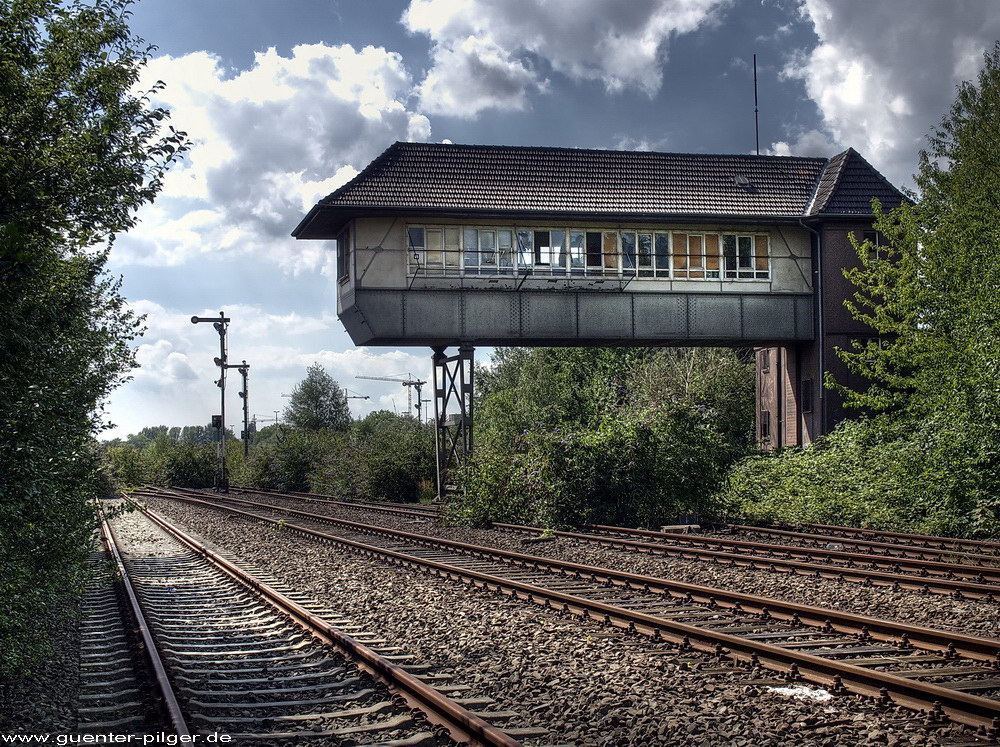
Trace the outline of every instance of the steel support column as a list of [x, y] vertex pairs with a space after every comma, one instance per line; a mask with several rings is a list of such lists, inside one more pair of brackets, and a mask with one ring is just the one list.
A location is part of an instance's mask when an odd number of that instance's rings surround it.
[[447, 356], [445, 347], [433, 347], [433, 376], [435, 419], [435, 440], [437, 456], [437, 480], [438, 500], [445, 500], [449, 486], [448, 482], [449, 470], [467, 464], [473, 448], [474, 346], [462, 345], [456, 355]]

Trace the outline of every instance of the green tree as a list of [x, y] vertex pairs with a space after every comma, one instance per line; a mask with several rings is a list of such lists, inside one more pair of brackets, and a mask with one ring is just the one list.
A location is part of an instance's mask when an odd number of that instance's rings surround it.
[[346, 430], [350, 424], [351, 418], [345, 393], [338, 384], [318, 362], [308, 368], [306, 377], [293, 388], [288, 407], [284, 410], [284, 417], [293, 427], [308, 430], [328, 429], [333, 430]]
[[916, 180], [920, 198], [885, 215], [876, 203], [876, 227], [885, 239], [878, 248], [869, 242], [857, 243], [860, 266], [845, 273], [858, 289], [847, 307], [881, 336], [879, 342], [860, 344], [839, 353], [851, 370], [864, 376], [871, 384], [857, 392], [829, 380], [845, 396], [847, 403], [868, 414], [856, 423], [841, 425], [815, 449], [753, 459], [734, 471], [729, 493], [735, 505], [755, 516], [816, 521], [864, 523], [913, 531], [987, 535], [1000, 532], [1000, 333], [1000, 122], [1000, 45], [987, 54], [977, 81], [963, 83], [949, 112], [928, 137], [928, 147], [920, 153]]
[[95, 519], [88, 502], [100, 492], [99, 454], [92, 437], [101, 427], [99, 404], [135, 364], [130, 344], [141, 323], [127, 308], [117, 282], [103, 272], [113, 235], [134, 225], [136, 210], [156, 196], [166, 167], [186, 147], [183, 132], [160, 132], [167, 112], [149, 107], [147, 96], [132, 90], [151, 49], [129, 32], [127, 0], [94, 0], [90, 3], [53, 0], [4, 0], [0, 6], [0, 306], [5, 311], [0, 340], [0, 564], [0, 688], [12, 686], [9, 674], [22, 674], [45, 653], [44, 627], [36, 622], [54, 612], [67, 593], [79, 585]]

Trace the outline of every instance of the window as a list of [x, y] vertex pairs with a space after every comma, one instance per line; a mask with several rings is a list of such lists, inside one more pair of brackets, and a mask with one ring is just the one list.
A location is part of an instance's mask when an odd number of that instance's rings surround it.
[[762, 349], [760, 357], [760, 369], [762, 373], [767, 373], [770, 369], [770, 349]]
[[[490, 276], [520, 274], [539, 274], [550, 276], [600, 277], [699, 280], [766, 280], [770, 278], [768, 234], [729, 234], [645, 229], [623, 230], [588, 230], [570, 227], [560, 228], [517, 229], [502, 226], [410, 226], [406, 227], [408, 264], [412, 274]], [[348, 237], [346, 232], [338, 244], [338, 270], [342, 278], [348, 274]]]
[[656, 232], [655, 237], [655, 277], [669, 277], [670, 273], [669, 253], [669, 233], [665, 232]]
[[814, 408], [813, 397], [813, 379], [806, 379], [802, 381], [801, 388], [801, 395], [800, 400], [802, 413], [812, 413]]
[[349, 261], [350, 255], [349, 234], [349, 230], [346, 229], [336, 236], [337, 258], [337, 276], [340, 281], [349, 279]]
[[444, 230], [444, 261], [445, 267], [449, 270], [456, 270], [460, 267], [461, 259], [461, 242], [460, 244], [461, 233], [460, 229], [456, 227], [446, 227]]
[[602, 268], [602, 234], [599, 232], [586, 232], [586, 264], [587, 268]]
[[884, 259], [888, 256], [885, 248], [887, 243], [882, 235], [876, 231], [865, 231], [863, 234], [863, 241], [870, 242], [869, 259]]
[[515, 262], [515, 256], [513, 246], [513, 231], [509, 229], [502, 229], [497, 231], [497, 247], [499, 270], [500, 274], [512, 274]]
[[623, 268], [627, 271], [635, 270], [636, 264], [636, 232], [621, 232], [620, 235], [622, 258]]
[[570, 231], [569, 238], [569, 257], [571, 274], [576, 275], [581, 275], [585, 273], [586, 269], [587, 259], [589, 255], [586, 242], [586, 234], [582, 231]]
[[766, 410], [762, 410], [760, 413], [760, 440], [770, 440], [771, 436], [771, 431], [770, 412]]
[[[703, 279], [707, 277], [718, 277], [718, 237], [713, 235], [673, 233], [674, 277], [682, 279]], [[714, 253], [714, 275], [708, 272], [709, 253]]]
[[725, 279], [767, 279], [769, 275], [769, 261], [768, 238], [767, 234], [751, 235], [723, 234], [723, 255], [725, 263]]

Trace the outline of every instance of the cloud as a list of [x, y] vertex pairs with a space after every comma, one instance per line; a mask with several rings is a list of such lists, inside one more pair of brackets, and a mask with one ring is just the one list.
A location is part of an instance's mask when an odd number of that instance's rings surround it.
[[766, 151], [768, 155], [830, 157], [842, 148], [831, 140], [828, 134], [816, 129], [809, 129], [798, 133], [787, 141], [778, 141], [772, 144]]
[[693, 31], [713, 21], [732, 0], [556, 0], [509, 0], [501, 3], [488, 0], [412, 0], [400, 20], [409, 31], [426, 35], [432, 40], [432, 66], [419, 88], [421, 108], [428, 112], [470, 118], [489, 108], [525, 109], [529, 92], [549, 87], [533, 61], [538, 60], [574, 80], [598, 80], [613, 94], [632, 87], [653, 96], [662, 86], [662, 67], [671, 37]]
[[[810, 19], [820, 42], [813, 50], [794, 56], [783, 72], [787, 78], [802, 80], [808, 96], [819, 108], [826, 137], [840, 149], [852, 145], [881, 169], [888, 178], [898, 184], [906, 184], [916, 165], [916, 154], [930, 128], [940, 120], [952, 102], [958, 82], [975, 77], [984, 53], [1000, 35], [1000, 17], [994, 3], [975, 0], [912, 0], [903, 6], [859, 0], [802, 0], [801, 12]], [[806, 132], [799, 140], [804, 149], [818, 142], [818, 136]], [[796, 144], [777, 143], [771, 148], [795, 150]]]
[[153, 58], [145, 70], [139, 87], [147, 88], [157, 79], [167, 84], [152, 102], [172, 110], [171, 125], [188, 132], [194, 145], [183, 161], [169, 173], [158, 201], [140, 212], [140, 224], [117, 242], [112, 258], [116, 265], [180, 265], [206, 253], [252, 255], [269, 260], [289, 272], [333, 272], [333, 259], [326, 247], [295, 242], [288, 234], [315, 201], [352, 178], [393, 140], [428, 140], [432, 131], [427, 116], [407, 107], [413, 83], [399, 55], [371, 45], [358, 51], [350, 45], [296, 45], [288, 58], [271, 49], [257, 54], [250, 70], [226, 70], [218, 56], [205, 52]]

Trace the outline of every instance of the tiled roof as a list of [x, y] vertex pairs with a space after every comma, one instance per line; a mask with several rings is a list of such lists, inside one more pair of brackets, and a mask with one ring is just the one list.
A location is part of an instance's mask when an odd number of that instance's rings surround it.
[[877, 197], [885, 209], [895, 208], [906, 198], [859, 154], [852, 147], [830, 159], [820, 178], [815, 197], [809, 211], [810, 215], [823, 214], [849, 214], [866, 215], [871, 214], [871, 200]]
[[899, 193], [852, 150], [832, 159], [774, 156], [691, 154], [535, 147], [438, 144], [395, 142], [351, 181], [322, 200], [293, 233], [305, 239], [315, 233], [306, 227], [319, 210], [331, 219], [376, 210], [554, 214], [608, 216], [686, 216], [751, 217], [790, 219], [826, 212], [869, 212], [866, 200], [890, 190], [899, 198]]

